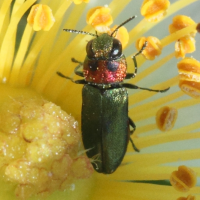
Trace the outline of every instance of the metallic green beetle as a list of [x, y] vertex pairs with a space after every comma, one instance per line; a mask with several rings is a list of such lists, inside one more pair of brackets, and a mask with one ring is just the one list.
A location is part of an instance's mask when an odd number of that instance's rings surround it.
[[[73, 58], [72, 61], [80, 64], [74, 70], [75, 74], [84, 78], [85, 79], [75, 81], [71, 78], [66, 76], [59, 72], [56, 73], [63, 78], [69, 79], [75, 83], [84, 85], [82, 92], [82, 139], [87, 155], [91, 160], [94, 168], [97, 172], [107, 174], [113, 173], [121, 163], [126, 152], [128, 143], [130, 140], [135, 151], [139, 151], [134, 144], [130, 136], [130, 134], [134, 132], [136, 128], [135, 124], [128, 116], [128, 93], [126, 88], [133, 89], [140, 89], [158, 92], [166, 92], [169, 88], [162, 90], [154, 90], [146, 88], [142, 88], [132, 84], [123, 83], [124, 78], [125, 79], [135, 78], [137, 71], [137, 67], [136, 56], [141, 53], [148, 43], [145, 43], [140, 51], [132, 57], [135, 65], [135, 73], [127, 73], [127, 66], [126, 59], [122, 52], [122, 46], [119, 40], [114, 37], [114, 33], [122, 26], [134, 18], [134, 16], [124, 22], [113, 31], [111, 35], [105, 33], [100, 36], [90, 33], [68, 29], [64, 29], [65, 31], [91, 35], [95, 37], [93, 40], [89, 41], [86, 47], [87, 55], [84, 62], [82, 63]], [[78, 71], [78, 69], [83, 66], [83, 71]], [[132, 131], [130, 131], [130, 127], [132, 127]]]

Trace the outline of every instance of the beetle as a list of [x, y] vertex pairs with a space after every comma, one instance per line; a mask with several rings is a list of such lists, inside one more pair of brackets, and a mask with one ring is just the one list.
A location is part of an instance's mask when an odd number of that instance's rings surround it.
[[[83, 64], [72, 57], [72, 61], [79, 64], [74, 71], [76, 75], [85, 78], [80, 80], [76, 80], [64, 75], [60, 72], [56, 73], [62, 77], [70, 80], [77, 84], [84, 84], [82, 91], [82, 110], [81, 125], [83, 145], [85, 146], [87, 156], [93, 160], [97, 160], [92, 163], [93, 167], [98, 173], [110, 174], [114, 172], [122, 162], [127, 149], [128, 142], [130, 141], [135, 151], [139, 151], [133, 142], [130, 136], [136, 129], [134, 122], [128, 117], [128, 93], [126, 88], [147, 90], [157, 92], [166, 92], [169, 88], [162, 90], [154, 90], [152, 89], [139, 87], [135, 85], [123, 82], [124, 79], [134, 78], [137, 73], [137, 67], [136, 56], [142, 53], [147, 44], [147, 43], [144, 44], [141, 50], [132, 57], [135, 67], [135, 73], [127, 73], [127, 66], [126, 59], [122, 51], [122, 46], [120, 41], [114, 37], [114, 35], [120, 27], [134, 18], [133, 16], [118, 26], [110, 35], [106, 33], [99, 35], [86, 32], [69, 29], [64, 29], [64, 31], [83, 34], [87, 34], [96, 37], [87, 43], [86, 50], [87, 54]], [[83, 71], [78, 71], [81, 66], [83, 66]], [[131, 126], [132, 132], [130, 129]]]

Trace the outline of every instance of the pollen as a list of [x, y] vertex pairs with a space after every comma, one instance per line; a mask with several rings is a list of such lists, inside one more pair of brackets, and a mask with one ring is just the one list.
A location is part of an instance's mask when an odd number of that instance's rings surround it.
[[200, 62], [193, 58], [186, 58], [182, 60], [177, 64], [177, 66], [179, 74], [180, 80], [192, 81], [196, 82], [200, 82]]
[[[185, 54], [194, 52], [196, 48], [195, 47], [195, 40], [194, 38], [197, 31], [195, 28], [193, 31], [192, 31], [188, 34], [180, 38], [179, 39], [175, 44], [175, 54], [176, 58], [185, 58]], [[177, 31], [192, 25], [193, 25], [197, 24], [189, 17], [184, 15], [178, 15], [173, 18], [173, 21], [171, 25], [169, 25], [169, 31], [171, 34]]]
[[197, 181], [196, 175], [194, 171], [191, 169], [183, 165], [178, 167], [178, 171], [173, 171], [170, 177], [170, 182], [173, 187], [177, 190], [182, 192], [186, 192], [190, 190], [189, 189], [195, 186]]
[[81, 4], [82, 2], [89, 3], [90, 0], [73, 0], [74, 4]]
[[186, 94], [192, 97], [193, 98], [200, 98], [200, 82], [190, 81], [184, 81], [180, 80], [179, 82], [179, 86], [182, 91]]
[[144, 1], [141, 8], [141, 15], [143, 15], [148, 21], [152, 22], [156, 22], [160, 20], [165, 16], [166, 12], [170, 5], [170, 2], [167, 0], [144, 0]]
[[[178, 15], [174, 17], [173, 20], [172, 24], [170, 25], [169, 26], [169, 30], [170, 34], [171, 34], [177, 31], [192, 25], [196, 24], [190, 17], [183, 15]], [[194, 37], [196, 33], [196, 30], [194, 30], [189, 34]]]
[[168, 131], [172, 129], [173, 128], [177, 118], [178, 112], [176, 108], [168, 107], [169, 106], [165, 106], [161, 108], [157, 111], [156, 116], [156, 123], [158, 128], [162, 131]]
[[52, 12], [51, 8], [46, 5], [38, 4], [37, 4], [33, 6], [32, 7], [27, 19], [28, 24], [32, 26], [34, 31], [41, 31], [39, 30], [49, 31], [53, 25], [55, 21], [55, 19], [52, 13]]
[[88, 24], [93, 26], [94, 27], [96, 31], [101, 32], [108, 32], [109, 28], [109, 27], [113, 22], [113, 21], [112, 17], [110, 13], [110, 9], [108, 7], [104, 7], [98, 6], [99, 7], [95, 7], [89, 10], [87, 14], [87, 18], [86, 20]]
[[193, 58], [186, 58], [182, 60], [177, 64], [177, 65], [179, 73], [179, 78], [180, 78], [179, 82], [179, 86], [182, 91], [188, 95], [194, 98], [199, 98], [200, 96], [200, 65], [199, 61], [198, 61]]
[[147, 42], [147, 46], [145, 48], [142, 52], [142, 54], [146, 59], [150, 60], [154, 60], [157, 55], [158, 57], [161, 53], [162, 49], [162, 45], [159, 39], [155, 37], [151, 36], [148, 37], [147, 38], [143, 37], [139, 38], [136, 42], [136, 47], [138, 51], [142, 49], [142, 48], [146, 41]]
[[26, 199], [34, 195], [34, 196], [47, 195], [57, 190], [63, 191], [76, 184], [76, 180], [90, 177], [93, 171], [93, 168], [88, 158], [83, 154], [79, 155], [83, 148], [81, 144], [81, 137], [78, 128], [77, 123], [72, 116], [69, 115], [54, 104], [43, 99], [34, 97], [32, 99], [19, 96], [5, 101], [0, 107], [0, 124], [1, 128], [0, 135], [0, 155], [1, 161], [0, 165], [1, 169], [1, 176], [7, 182], [15, 187], [15, 195], [21, 199]]
[[175, 57], [178, 58], [185, 58], [185, 56], [187, 53], [191, 53], [195, 51], [196, 50], [195, 43], [195, 39], [191, 36], [187, 36], [180, 38], [177, 42], [176, 40], [175, 47]]
[[196, 200], [196, 197], [191, 195], [186, 196], [188, 197], [180, 197], [176, 200]]
[[[129, 39], [129, 34], [126, 28], [122, 26], [122, 27], [119, 28], [115, 36], [115, 38], [119, 40], [121, 42], [123, 50], [125, 48], [128, 43]], [[115, 25], [114, 27], [110, 29], [108, 33], [110, 34], [119, 26]]]

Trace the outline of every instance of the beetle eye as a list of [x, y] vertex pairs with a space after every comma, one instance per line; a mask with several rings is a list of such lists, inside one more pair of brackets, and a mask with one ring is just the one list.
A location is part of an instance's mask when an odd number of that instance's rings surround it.
[[86, 48], [86, 50], [88, 58], [93, 59], [91, 58], [95, 58], [94, 53], [92, 49], [92, 44], [93, 40], [92, 40], [88, 42]]
[[112, 58], [116, 58], [121, 56], [122, 52], [122, 46], [120, 41], [116, 39], [113, 39], [113, 44], [112, 49], [110, 53], [110, 57]]

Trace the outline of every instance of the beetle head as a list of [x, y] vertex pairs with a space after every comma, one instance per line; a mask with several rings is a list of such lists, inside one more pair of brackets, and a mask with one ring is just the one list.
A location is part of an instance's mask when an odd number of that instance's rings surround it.
[[87, 55], [89, 59], [102, 60], [113, 60], [118, 58], [122, 56], [122, 46], [120, 41], [119, 40], [114, 38], [106, 33], [105, 33], [94, 39], [89, 41], [86, 47], [86, 49]]
[[136, 17], [132, 16], [117, 27], [110, 35], [106, 33], [103, 34], [99, 36], [97, 34], [93, 34], [88, 32], [75, 30], [71, 29], [64, 29], [64, 31], [81, 34], [85, 34], [97, 37], [88, 42], [86, 49], [87, 55], [83, 65], [83, 70], [85, 78], [86, 81], [91, 84], [100, 85], [107, 85], [115, 83], [122, 82], [123, 80], [126, 76], [126, 72], [127, 66], [125, 57], [122, 52], [122, 46], [120, 41], [114, 37], [115, 33], [117, 32], [119, 28], [130, 21]]
[[83, 69], [85, 80], [91, 84], [100, 85], [112, 84], [115, 83], [122, 82], [124, 78], [126, 75], [126, 69], [127, 67], [125, 58], [123, 54], [122, 53], [122, 47], [121, 42], [117, 39], [106, 33], [103, 34], [94, 39], [89, 41], [86, 47], [87, 56], [84, 62]]

